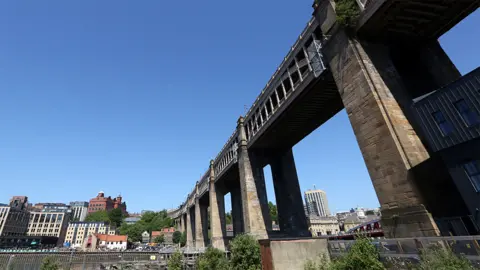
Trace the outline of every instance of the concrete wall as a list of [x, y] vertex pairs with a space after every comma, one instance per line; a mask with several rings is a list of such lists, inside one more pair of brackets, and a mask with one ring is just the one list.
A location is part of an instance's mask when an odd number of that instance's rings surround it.
[[[329, 260], [329, 257], [327, 243], [327, 239], [299, 239], [295, 240], [272, 240], [268, 242], [261, 242], [262, 248], [269, 244], [271, 258], [271, 269], [278, 270], [303, 270], [306, 262], [309, 260], [318, 260], [322, 254], [325, 254]], [[261, 262], [264, 263], [264, 268], [266, 270], [265, 263], [269, 264], [270, 262]], [[264, 260], [264, 254], [262, 254], [262, 261]]]

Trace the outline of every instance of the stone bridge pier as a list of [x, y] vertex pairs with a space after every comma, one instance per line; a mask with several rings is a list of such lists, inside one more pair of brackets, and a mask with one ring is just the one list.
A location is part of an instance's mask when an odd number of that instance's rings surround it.
[[[457, 79], [461, 76], [437, 41], [441, 34], [450, 29], [446, 26], [454, 20], [454, 16], [461, 16], [460, 10], [455, 14], [455, 8], [467, 7], [475, 1], [430, 1], [428, 5], [430, 12], [421, 19], [419, 13], [426, 7], [422, 3], [415, 1], [372, 1], [360, 18], [359, 23], [354, 31], [348, 30], [336, 23], [334, 1], [322, 0], [316, 5], [314, 15], [320, 25], [324, 38], [323, 55], [332, 73], [368, 170], [381, 207], [382, 217], [382, 226], [387, 237], [439, 236], [439, 231], [431, 213], [439, 206], [426, 200], [436, 183], [433, 179], [419, 177], [414, 168], [430, 158], [430, 153], [421, 140], [422, 136], [410, 109], [414, 99], [439, 88]], [[396, 17], [408, 18], [409, 25], [397, 23], [392, 19]], [[430, 186], [423, 191], [418, 188], [422, 186]], [[432, 20], [428, 23], [421, 23], [422, 20]]]

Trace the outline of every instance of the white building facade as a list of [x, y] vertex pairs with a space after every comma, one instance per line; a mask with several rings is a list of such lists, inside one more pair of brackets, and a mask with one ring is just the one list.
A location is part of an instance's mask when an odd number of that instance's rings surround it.
[[85, 221], [85, 219], [88, 213], [88, 209], [89, 203], [85, 201], [77, 201], [73, 202], [70, 202], [70, 208], [72, 212], [72, 220], [77, 221], [81, 221], [79, 222]]
[[110, 226], [107, 222], [69, 222], [65, 238], [64, 246], [76, 248], [80, 248], [84, 245], [84, 241], [91, 235], [98, 234], [115, 235], [116, 231], [114, 227]]
[[330, 212], [327, 199], [326, 192], [322, 190], [307, 190], [305, 193], [305, 201], [307, 209], [309, 215], [323, 217], [330, 216]]

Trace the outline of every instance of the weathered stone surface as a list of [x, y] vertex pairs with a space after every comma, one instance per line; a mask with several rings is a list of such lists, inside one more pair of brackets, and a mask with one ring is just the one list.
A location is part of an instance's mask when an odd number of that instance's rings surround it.
[[[423, 200], [415, 185], [411, 168], [428, 159], [429, 155], [410, 124], [391, 91], [401, 92], [405, 90], [401, 80], [384, 47], [369, 45], [368, 53], [357, 39], [348, 37], [342, 29], [329, 34], [329, 40], [324, 48], [324, 55], [330, 66], [364, 159], [381, 206], [383, 219], [390, 220], [391, 216], [395, 211], [412, 207], [423, 208]], [[439, 235], [438, 228], [426, 210], [413, 213], [409, 212], [402, 212], [407, 216], [397, 219], [400, 223], [409, 219], [414, 223], [423, 225], [414, 228], [408, 224], [400, 225], [395, 230], [398, 237]], [[387, 221], [383, 225], [385, 230], [390, 232], [391, 223]], [[380, 74], [378, 67], [383, 72], [388, 72], [387, 82]], [[382, 59], [382, 63], [375, 63], [371, 60], [371, 56]]]
[[206, 221], [202, 220], [201, 207], [198, 197], [197, 197], [195, 201], [195, 247], [200, 248], [205, 247], [204, 232], [204, 228]]
[[[213, 159], [210, 163], [209, 191], [210, 209], [210, 219], [211, 239], [211, 243], [212, 247], [222, 250], [225, 250], [225, 226], [222, 225], [222, 220], [225, 219], [221, 217], [224, 215], [223, 194], [217, 194], [215, 182], [215, 177]], [[218, 202], [220, 198], [220, 203]]]
[[239, 135], [238, 139], [239, 143], [238, 154], [238, 161], [240, 180], [241, 191], [242, 197], [244, 226], [245, 232], [259, 239], [267, 239], [268, 237], [263, 216], [257, 189], [256, 182], [254, 178], [247, 148], [247, 142], [244, 125], [244, 121], [243, 116], [239, 118], [237, 127]]
[[193, 246], [193, 238], [192, 223], [190, 211], [190, 208], [187, 208], [186, 219], [186, 236], [187, 240], [186, 242], [186, 246], [191, 247]]
[[317, 262], [322, 259], [326, 260], [330, 260], [327, 244], [327, 239], [303, 239], [299, 240], [270, 240], [260, 241], [260, 244], [262, 252], [262, 261], [263, 269], [284, 270], [300, 270], [304, 269], [306, 262], [310, 260]]

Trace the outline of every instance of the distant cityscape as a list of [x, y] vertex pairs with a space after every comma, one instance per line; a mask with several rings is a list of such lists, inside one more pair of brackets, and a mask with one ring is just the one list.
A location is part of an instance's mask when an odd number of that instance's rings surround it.
[[[11, 248], [59, 247], [89, 250], [100, 248], [119, 250], [127, 249], [130, 240], [128, 235], [121, 235], [119, 229], [109, 222], [105, 221], [86, 221], [88, 215], [102, 211], [109, 212], [115, 209], [120, 209], [123, 215], [122, 224], [132, 225], [140, 221], [143, 214], [153, 211], [143, 211], [139, 213], [128, 213], [126, 203], [120, 194], [113, 198], [100, 191], [96, 196], [87, 201], [73, 201], [68, 204], [56, 202], [44, 202], [32, 204], [27, 196], [13, 196], [7, 204], [0, 204], [0, 249]], [[310, 232], [314, 237], [338, 235], [342, 235], [363, 224], [378, 220], [380, 214], [379, 209], [355, 208], [332, 215], [328, 206], [327, 194], [324, 190], [314, 189], [305, 191], [305, 213], [307, 217]], [[141, 240], [144, 244], [152, 242], [157, 236], [164, 235], [166, 244], [173, 244], [172, 237], [177, 228], [167, 227], [159, 231], [144, 231], [141, 236]], [[233, 236], [233, 227], [231, 218], [227, 222], [226, 227], [227, 237]], [[271, 228], [276, 231], [281, 230], [274, 220]]]
[[[114, 198], [101, 191], [88, 201], [73, 201], [68, 204], [55, 202], [30, 203], [27, 196], [13, 196], [7, 204], [0, 204], [0, 249], [14, 248], [19, 249], [25, 248], [32, 249], [61, 247], [88, 250], [92, 250], [100, 248], [111, 250], [126, 250], [129, 244], [128, 235], [119, 235], [119, 229], [107, 221], [86, 221], [88, 215], [101, 211], [110, 212], [115, 209], [121, 209], [123, 220], [126, 224], [133, 224], [140, 220], [141, 214], [128, 213], [126, 204], [120, 194]], [[164, 235], [167, 243], [172, 240], [172, 234], [176, 230], [172, 228], [166, 228], [160, 231], [147, 232], [149, 237], [142, 235], [142, 242], [149, 243], [156, 237]]]

